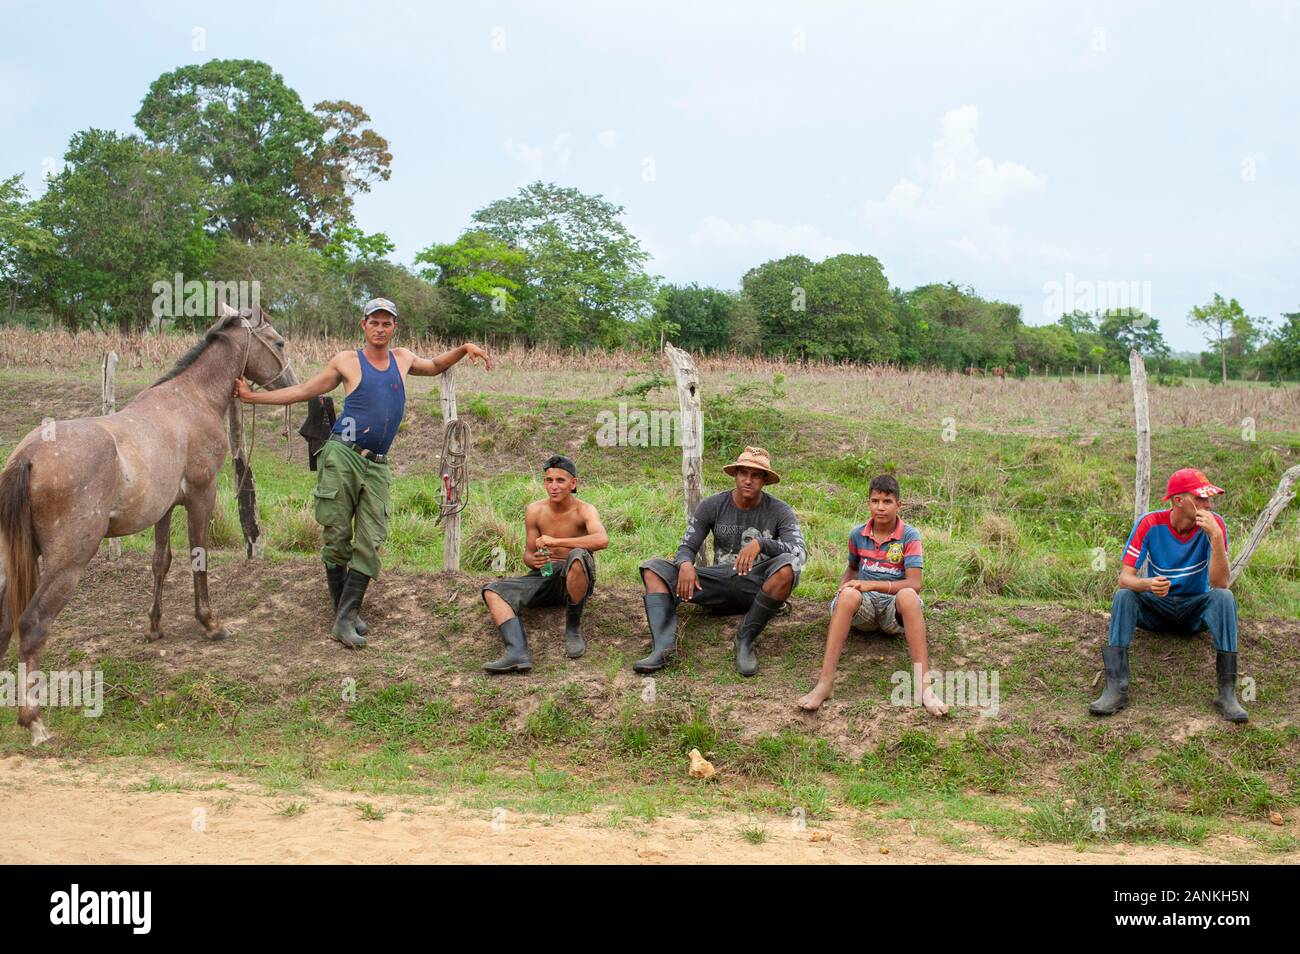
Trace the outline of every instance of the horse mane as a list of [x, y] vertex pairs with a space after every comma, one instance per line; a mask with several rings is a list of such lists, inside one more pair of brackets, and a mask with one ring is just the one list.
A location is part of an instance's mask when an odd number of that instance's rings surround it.
[[240, 320], [243, 316], [236, 312], [225, 317], [220, 324], [210, 328], [200, 340], [179, 358], [173, 367], [150, 386], [152, 388], [175, 378], [192, 365], [217, 338]]

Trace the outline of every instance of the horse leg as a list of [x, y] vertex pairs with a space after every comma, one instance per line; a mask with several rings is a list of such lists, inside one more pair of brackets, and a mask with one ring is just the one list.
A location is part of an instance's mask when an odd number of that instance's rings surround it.
[[0, 572], [0, 665], [3, 663], [11, 638], [13, 627], [4, 597], [4, 580], [2, 572]]
[[214, 481], [204, 488], [195, 490], [188, 495], [186, 506], [195, 602], [195, 616], [203, 627], [208, 638], [214, 640], [224, 639], [232, 635], [231, 631], [217, 620], [211, 610], [207, 583], [208, 545], [209, 524], [216, 497], [216, 485]]
[[[13, 621], [10, 617], [5, 596], [6, 579], [3, 564], [3, 558], [0, 558], [0, 665], [3, 663], [11, 637], [13, 629]], [[0, 541], [0, 551], [3, 547], [3, 541]]]
[[[39, 695], [37, 688], [41, 655], [52, 621], [64, 607], [74, 592], [85, 566], [95, 551], [91, 550], [82, 561], [67, 563], [47, 570], [19, 623], [19, 658], [26, 672], [18, 714], [19, 725], [30, 729], [33, 748], [53, 738], [42, 722]], [[97, 549], [99, 538], [94, 538]], [[48, 689], [48, 673], [45, 682]]]
[[153, 601], [149, 616], [149, 628], [146, 641], [152, 642], [162, 638], [165, 634], [160, 627], [161, 613], [161, 594], [164, 582], [169, 570], [172, 556], [170, 541], [170, 530], [174, 508], [169, 508], [165, 515], [154, 525], [155, 545], [152, 566], [154, 578]]

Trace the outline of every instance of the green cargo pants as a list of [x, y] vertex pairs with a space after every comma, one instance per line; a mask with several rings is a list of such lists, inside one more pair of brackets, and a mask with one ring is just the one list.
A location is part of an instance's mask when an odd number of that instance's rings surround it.
[[322, 559], [328, 563], [351, 568], [373, 579], [379, 577], [380, 567], [379, 551], [386, 539], [389, 502], [390, 469], [388, 465], [371, 461], [337, 441], [329, 440], [318, 453], [318, 481], [314, 490], [316, 519], [323, 531]]

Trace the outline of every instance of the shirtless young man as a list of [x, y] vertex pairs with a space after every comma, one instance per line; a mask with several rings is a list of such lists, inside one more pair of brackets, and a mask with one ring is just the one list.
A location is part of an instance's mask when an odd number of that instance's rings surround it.
[[548, 498], [529, 504], [525, 514], [526, 539], [524, 561], [531, 569], [527, 575], [496, 581], [483, 587], [481, 594], [494, 623], [498, 627], [507, 650], [502, 657], [483, 666], [488, 673], [528, 672], [533, 666], [526, 635], [518, 615], [523, 607], [566, 606], [565, 651], [568, 658], [580, 658], [586, 647], [579, 627], [585, 603], [595, 586], [594, 552], [607, 548], [609, 539], [595, 507], [576, 498], [578, 479], [575, 464], [569, 457], [554, 455], [543, 464], [543, 484]]
[[368, 628], [358, 615], [368, 585], [380, 572], [379, 550], [387, 536], [390, 475], [388, 451], [404, 415], [406, 375], [438, 375], [466, 357], [492, 368], [487, 351], [468, 343], [431, 359], [419, 357], [404, 347], [389, 347], [397, 329], [397, 307], [393, 302], [378, 297], [365, 304], [361, 324], [365, 347], [336, 353], [324, 370], [299, 385], [271, 391], [252, 392], [242, 378], [236, 381], [235, 396], [245, 403], [285, 405], [310, 400], [344, 385], [346, 400], [329, 439], [319, 451], [314, 517], [323, 529], [322, 557], [335, 614], [332, 637], [350, 649], [365, 647]]

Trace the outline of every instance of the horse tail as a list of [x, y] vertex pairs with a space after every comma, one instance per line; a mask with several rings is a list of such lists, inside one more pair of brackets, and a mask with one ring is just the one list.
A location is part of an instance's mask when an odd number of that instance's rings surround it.
[[18, 637], [19, 621], [39, 584], [39, 569], [32, 519], [30, 492], [30, 479], [32, 463], [28, 456], [16, 456], [0, 474], [0, 537], [4, 545], [4, 563], [6, 583], [4, 593], [6, 613], [12, 625], [11, 636]]

